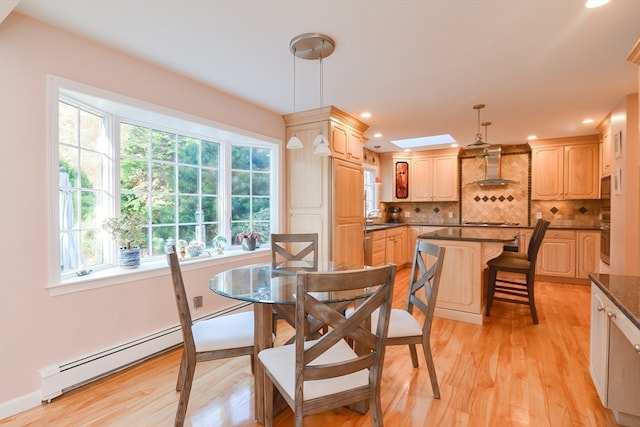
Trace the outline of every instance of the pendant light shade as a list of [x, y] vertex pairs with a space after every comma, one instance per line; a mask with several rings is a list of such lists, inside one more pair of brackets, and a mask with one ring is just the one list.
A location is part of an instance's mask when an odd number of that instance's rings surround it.
[[294, 131], [294, 133], [291, 137], [286, 145], [286, 149], [299, 149], [303, 148], [303, 146], [302, 142], [297, 136]]

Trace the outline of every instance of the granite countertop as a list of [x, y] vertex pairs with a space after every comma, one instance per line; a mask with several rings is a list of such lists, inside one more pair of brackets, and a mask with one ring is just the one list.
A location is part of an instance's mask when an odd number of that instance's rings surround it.
[[[449, 227], [483, 228], [500, 229], [507, 229], [511, 228], [520, 229], [534, 229], [535, 226], [523, 225], [511, 225], [489, 226], [465, 224], [419, 223], [376, 223], [378, 224], [366, 225], [364, 230], [368, 232], [404, 226], [419, 226], [440, 227], [444, 228]], [[555, 225], [551, 224], [548, 229], [569, 230], [600, 231], [600, 225]]]
[[592, 273], [588, 276], [602, 291], [629, 319], [634, 325], [640, 329], [640, 277], [636, 276], [631, 276], [597, 273]]
[[500, 227], [446, 227], [427, 233], [419, 235], [418, 239], [443, 240], [471, 241], [484, 242], [511, 242], [516, 238], [517, 234], [516, 230], [511, 230]]

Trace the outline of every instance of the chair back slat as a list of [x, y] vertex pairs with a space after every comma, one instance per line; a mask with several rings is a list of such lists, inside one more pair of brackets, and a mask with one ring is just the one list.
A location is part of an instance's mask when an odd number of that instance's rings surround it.
[[[426, 319], [430, 319], [435, 311], [435, 305], [437, 298], [444, 259], [446, 249], [424, 240], [418, 240], [415, 245], [411, 274], [411, 283], [409, 287], [409, 294], [407, 300], [407, 311], [413, 314], [413, 309], [417, 308], [424, 314]], [[426, 302], [417, 296], [417, 292], [423, 288], [425, 292]], [[431, 322], [425, 322], [425, 324], [430, 326]], [[427, 266], [430, 261], [431, 266]]]
[[318, 233], [303, 233], [281, 234], [271, 233], [272, 265], [274, 269], [286, 266], [286, 263], [292, 261], [300, 261], [305, 260], [310, 263], [308, 270], [313, 271], [317, 271], [318, 261]]
[[528, 248], [527, 255], [531, 265], [535, 265], [539, 249], [546, 233], [546, 231], [550, 224], [550, 222], [542, 219], [539, 219], [537, 222], [533, 232], [531, 236]]
[[[305, 345], [306, 338], [304, 328], [296, 328], [296, 383], [312, 379], [331, 378], [337, 376], [337, 372], [350, 373], [379, 364], [384, 356], [384, 343], [388, 327], [391, 299], [396, 267], [392, 264], [387, 266], [357, 270], [348, 270], [329, 273], [305, 272], [297, 272], [297, 287], [296, 322], [303, 325], [309, 314], [328, 326], [328, 332], [324, 334], [311, 346]], [[337, 311], [327, 303], [319, 301], [313, 296], [313, 292], [327, 292], [361, 288], [370, 288], [375, 290], [360, 303], [350, 318]], [[339, 341], [350, 338], [360, 348], [367, 348], [366, 352], [356, 359], [324, 365], [312, 364], [320, 356]], [[371, 315], [376, 309], [380, 310], [376, 334], [372, 333], [369, 324]], [[378, 372], [375, 379], [379, 380]]]

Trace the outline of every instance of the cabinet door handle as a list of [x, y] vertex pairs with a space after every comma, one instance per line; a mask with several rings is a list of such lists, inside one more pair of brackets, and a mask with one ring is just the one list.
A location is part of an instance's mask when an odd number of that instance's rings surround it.
[[616, 317], [616, 314], [613, 312], [607, 312], [607, 316], [612, 319]]
[[640, 353], [640, 344], [635, 344], [634, 347], [635, 351]]
[[597, 309], [597, 311], [604, 311], [604, 307], [602, 306], [598, 306]]

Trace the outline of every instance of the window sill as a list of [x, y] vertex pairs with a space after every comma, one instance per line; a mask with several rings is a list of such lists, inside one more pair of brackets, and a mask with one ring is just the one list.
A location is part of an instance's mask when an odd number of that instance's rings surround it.
[[[51, 284], [46, 287], [50, 296], [55, 296], [68, 294], [141, 280], [169, 275], [167, 261], [163, 258], [154, 261], [142, 263], [139, 267], [131, 269], [127, 268], [115, 267], [93, 272], [85, 276], [75, 277], [62, 280], [56, 284]], [[264, 261], [265, 252], [269, 252], [271, 247], [263, 247], [254, 251], [232, 250], [227, 250], [222, 254], [204, 255], [181, 260], [181, 271], [187, 271], [224, 265], [229, 263], [229, 261], [246, 260], [248, 264]]]

